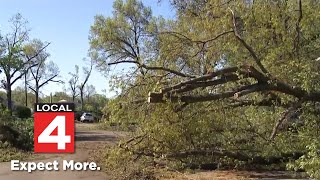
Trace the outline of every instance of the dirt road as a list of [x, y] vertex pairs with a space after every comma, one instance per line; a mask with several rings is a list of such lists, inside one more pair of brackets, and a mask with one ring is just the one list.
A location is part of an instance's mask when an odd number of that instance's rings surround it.
[[[112, 144], [117, 142], [118, 135], [110, 131], [101, 131], [96, 129], [94, 124], [76, 124], [76, 133], [75, 137], [76, 141], [76, 152], [73, 154], [35, 154], [32, 160], [28, 160], [28, 162], [51, 162], [57, 160], [61, 164], [63, 160], [73, 160], [79, 162], [85, 162], [89, 161], [89, 153], [95, 148], [99, 148], [104, 146], [107, 144]], [[10, 162], [6, 163], [0, 163], [0, 179], [3, 180], [80, 180], [104, 180], [109, 179], [106, 174], [101, 171], [63, 171], [60, 167], [60, 171], [36, 171], [31, 173], [25, 172], [15, 171], [11, 171], [10, 166]], [[99, 164], [96, 165], [100, 166]]]

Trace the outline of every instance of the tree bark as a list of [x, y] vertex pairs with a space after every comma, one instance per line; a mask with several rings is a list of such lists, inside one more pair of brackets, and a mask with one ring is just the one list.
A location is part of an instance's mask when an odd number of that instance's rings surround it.
[[13, 110], [12, 105], [12, 92], [11, 85], [11, 81], [10, 77], [7, 76], [6, 88], [7, 100], [7, 107], [9, 111], [10, 115], [12, 115], [12, 108]]
[[25, 88], [24, 86], [25, 90], [25, 105], [27, 108], [28, 104], [28, 97], [27, 84], [27, 73], [25, 73], [24, 77], [25, 75], [24, 79], [25, 77], [24, 81], [25, 79]]
[[39, 91], [40, 90], [36, 89], [35, 94], [36, 100], [35, 98], [35, 103], [39, 103]]
[[81, 105], [81, 109], [83, 112], [84, 108], [84, 99], [83, 95], [84, 97], [83, 88], [81, 88], [80, 91]]

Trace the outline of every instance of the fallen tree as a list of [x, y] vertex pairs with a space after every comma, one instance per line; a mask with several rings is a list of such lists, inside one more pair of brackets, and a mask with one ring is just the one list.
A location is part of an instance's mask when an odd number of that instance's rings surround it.
[[[96, 53], [94, 57], [95, 62], [104, 73], [109, 72], [111, 66], [126, 64], [131, 67], [124, 73], [114, 77], [114, 87], [121, 89], [120, 95], [107, 106], [110, 116], [110, 121], [121, 122], [135, 121], [137, 126], [136, 133], [147, 134], [142, 137], [133, 139], [112, 151], [108, 157], [110, 161], [151, 163], [162, 158], [168, 160], [166, 165], [176, 168], [183, 166], [192, 168], [213, 167], [217, 164], [237, 169], [239, 161], [249, 164], [265, 165], [278, 164], [291, 160], [302, 159], [301, 155], [310, 151], [308, 145], [318, 143], [319, 114], [317, 108], [320, 101], [319, 67], [318, 58], [319, 26], [315, 19], [319, 20], [319, 3], [308, 1], [278, 1], [274, 2], [264, 1], [247, 2], [211, 0], [204, 2], [187, 1], [182, 3], [175, 1], [178, 8], [176, 20], [166, 22], [165, 20], [153, 23], [150, 13], [142, 14], [136, 12], [149, 12], [138, 2], [128, 13], [121, 2], [116, 5], [114, 17], [97, 17], [92, 29], [91, 50]], [[127, 168], [115, 162], [121, 170], [126, 172]], [[113, 172], [119, 172], [117, 168]]]

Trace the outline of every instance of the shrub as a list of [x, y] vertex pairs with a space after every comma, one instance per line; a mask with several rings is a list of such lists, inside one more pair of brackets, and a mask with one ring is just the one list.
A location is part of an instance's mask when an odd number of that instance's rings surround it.
[[33, 150], [33, 145], [34, 140], [33, 138], [34, 134], [34, 130], [33, 119], [28, 119], [25, 121], [21, 121], [17, 120], [13, 121], [10, 123], [11, 127], [12, 127], [19, 132], [19, 135], [17, 139], [16, 140], [16, 145], [13, 147], [15, 147], [22, 150], [29, 151]]
[[26, 121], [22, 121], [16, 120], [9, 116], [7, 117], [6, 115], [0, 114], [0, 143], [7, 144], [11, 147], [14, 147], [21, 150], [30, 151], [33, 149], [33, 135], [34, 131], [33, 126], [33, 119], [27, 119]]
[[24, 119], [32, 117], [31, 116], [31, 109], [25, 106], [18, 105], [20, 106], [17, 106], [15, 110], [15, 115], [16, 113], [17, 117], [22, 118]]

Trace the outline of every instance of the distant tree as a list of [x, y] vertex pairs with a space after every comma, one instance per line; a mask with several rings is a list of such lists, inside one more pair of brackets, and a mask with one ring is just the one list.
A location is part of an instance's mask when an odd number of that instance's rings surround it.
[[85, 88], [85, 92], [86, 100], [89, 104], [90, 102], [90, 98], [97, 93], [96, 92], [95, 86], [91, 85], [86, 85]]
[[12, 100], [17, 104], [21, 105], [25, 105], [27, 101], [28, 106], [26, 107], [33, 108], [33, 104], [35, 103], [35, 95], [31, 92], [27, 92], [27, 96], [25, 95], [25, 91], [24, 87], [20, 86], [16, 87], [16, 88], [12, 90]]
[[0, 54], [0, 69], [4, 72], [5, 78], [2, 82], [2, 87], [6, 90], [7, 100], [7, 106], [12, 115], [12, 85], [16, 83], [20, 79], [24, 76], [28, 69], [36, 65], [34, 58], [38, 56], [50, 43], [44, 44], [40, 47], [30, 56], [25, 53], [25, 45], [28, 40], [28, 35], [29, 31], [26, 27], [27, 22], [20, 14], [16, 14], [10, 21], [12, 24], [12, 31], [5, 36], [4, 38], [0, 39], [0, 45], [1, 49]]
[[94, 61], [90, 60], [90, 64], [89, 67], [83, 67], [83, 72], [85, 77], [83, 81], [80, 83], [79, 84], [78, 89], [79, 89], [81, 104], [81, 110], [85, 109], [84, 108], [84, 97], [85, 86], [87, 83], [91, 74], [93, 66], [93, 62]]
[[55, 92], [53, 96], [54, 100], [54, 102], [56, 102], [62, 100], [67, 100], [67, 102], [70, 98], [71, 99], [69, 95], [65, 92]]
[[71, 92], [72, 98], [72, 102], [75, 102], [75, 98], [79, 95], [78, 89], [77, 86], [78, 88], [79, 78], [79, 66], [77, 65], [75, 65], [75, 71], [74, 73], [70, 72], [69, 73], [69, 74], [71, 77], [68, 82], [69, 89]]
[[52, 99], [52, 102], [57, 102], [61, 100], [67, 100], [67, 101], [71, 100], [71, 97], [64, 91], [57, 91], [59, 92], [52, 93], [49, 95], [45, 95], [41, 98], [42, 102], [51, 102]]
[[[59, 69], [57, 65], [51, 61], [47, 63], [47, 60], [50, 55], [50, 54], [44, 51], [40, 52], [35, 58], [35, 60], [37, 64], [31, 68], [30, 69], [31, 78], [33, 82], [32, 85], [30, 82], [29, 88], [35, 93], [36, 99], [36, 103], [40, 102], [39, 101], [39, 93], [41, 88], [50, 82], [53, 82], [62, 83], [62, 81], [57, 79], [59, 75]], [[39, 51], [39, 48], [43, 47], [43, 43], [39, 40], [35, 40], [29, 45], [31, 46], [30, 51], [31, 54], [35, 53]]]

